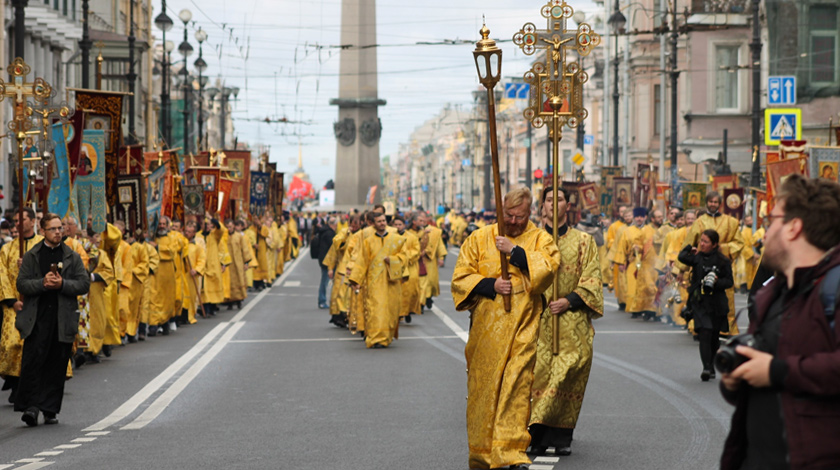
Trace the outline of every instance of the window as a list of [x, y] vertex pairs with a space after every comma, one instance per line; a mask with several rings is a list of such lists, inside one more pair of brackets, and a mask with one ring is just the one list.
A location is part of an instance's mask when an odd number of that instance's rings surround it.
[[715, 106], [717, 110], [737, 110], [739, 106], [738, 71], [740, 46], [736, 45], [718, 45], [715, 49]]
[[825, 5], [811, 7], [809, 18], [810, 34], [809, 46], [810, 68], [810, 83], [835, 83], [837, 79], [837, 66], [838, 33], [837, 7]]
[[561, 167], [562, 171], [557, 175], [562, 176], [564, 172], [568, 171], [570, 175], [573, 167], [572, 156], [572, 149], [564, 149], [563, 152]]
[[662, 102], [661, 89], [661, 85], [655, 84], [653, 90], [654, 88], [653, 97], [653, 135], [659, 135], [662, 123], [662, 119], [661, 106]]

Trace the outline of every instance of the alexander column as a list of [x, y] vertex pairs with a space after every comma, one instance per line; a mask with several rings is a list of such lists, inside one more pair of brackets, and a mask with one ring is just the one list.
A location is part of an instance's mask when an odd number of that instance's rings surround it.
[[339, 106], [338, 121], [333, 125], [337, 141], [335, 186], [336, 192], [336, 206], [361, 206], [371, 203], [366, 198], [371, 187], [377, 186], [373, 203], [381, 202], [379, 141], [382, 129], [377, 110], [379, 106], [385, 105], [386, 101], [378, 98], [377, 74], [376, 27], [376, 9], [375, 0], [342, 0], [342, 17], [341, 44], [349, 46], [340, 51], [339, 98], [330, 100], [330, 104]]

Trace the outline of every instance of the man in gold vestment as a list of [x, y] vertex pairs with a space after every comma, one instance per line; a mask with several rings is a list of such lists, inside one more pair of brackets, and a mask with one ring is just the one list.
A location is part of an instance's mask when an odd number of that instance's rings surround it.
[[347, 328], [350, 294], [346, 271], [349, 257], [345, 255], [350, 244], [350, 239], [361, 229], [361, 218], [355, 214], [350, 220], [348, 226], [337, 233], [324, 260], [324, 264], [328, 269], [328, 275], [333, 281], [330, 302], [331, 323], [341, 328]]
[[112, 347], [120, 344], [119, 329], [119, 317], [118, 286], [121, 274], [120, 245], [122, 237], [118, 228], [108, 223], [106, 230], [101, 235], [99, 250], [96, 266], [92, 273], [89, 293], [90, 313], [89, 317], [90, 329], [88, 357], [94, 360], [101, 351], [106, 357], [110, 357]]
[[286, 244], [288, 240], [288, 226], [281, 214], [278, 218], [277, 236], [275, 243], [276, 258], [275, 267], [275, 273], [277, 277], [281, 276], [284, 272], [286, 259], [285, 255], [286, 251]]
[[[451, 287], [456, 310], [470, 310], [471, 326], [465, 352], [468, 379], [467, 414], [467, 428], [469, 448], [469, 469], [523, 468], [530, 462], [525, 452], [531, 439], [528, 430], [531, 408], [530, 403], [537, 344], [539, 321], [543, 308], [542, 295], [552, 282], [552, 277], [559, 267], [560, 255], [550, 235], [529, 221], [532, 196], [528, 188], [517, 188], [505, 195], [504, 206], [507, 237], [500, 237], [497, 224], [492, 224], [474, 232], [463, 242], [454, 271]], [[509, 280], [502, 280], [500, 254], [510, 258]], [[505, 312], [503, 295], [510, 295], [511, 312]]]
[[696, 211], [692, 209], [685, 211], [683, 215], [683, 225], [676, 230], [670, 233], [668, 237], [668, 244], [665, 255], [666, 264], [665, 269], [670, 269], [671, 273], [674, 277], [679, 293], [681, 302], [675, 303], [672, 307], [672, 319], [676, 325], [681, 326], [685, 325], [693, 335], [693, 325], [690, 321], [687, 326], [686, 322], [680, 315], [688, 300], [688, 295], [687, 288], [690, 277], [690, 268], [678, 262], [677, 258], [679, 253], [685, 245], [685, 238], [688, 231], [696, 219]]
[[401, 282], [406, 262], [403, 249], [404, 239], [398, 234], [388, 230], [387, 222], [384, 214], [378, 214], [374, 220], [374, 234], [363, 240], [357, 253], [349, 279], [352, 288], [364, 284], [366, 288], [364, 297], [366, 310], [365, 327], [365, 341], [368, 348], [380, 349], [388, 347], [396, 336], [399, 322]]
[[628, 290], [626, 272], [620, 270], [616, 258], [619, 247], [619, 242], [625, 230], [633, 224], [633, 213], [629, 208], [623, 212], [621, 223], [616, 228], [613, 241], [608, 250], [608, 256], [610, 263], [613, 280], [613, 284], [620, 312], [626, 310]]
[[269, 227], [265, 226], [258, 218], [254, 218], [252, 225], [248, 230], [252, 233], [248, 236], [254, 241], [254, 246], [255, 256], [257, 263], [253, 276], [254, 280], [254, 287], [258, 292], [270, 286], [269, 270], [268, 265], [268, 250], [267, 239], [269, 236]]
[[131, 233], [128, 240], [130, 244], [130, 255], [132, 259], [132, 268], [130, 273], [125, 273], [124, 276], [131, 276], [131, 281], [128, 294], [129, 298], [129, 304], [126, 328], [126, 333], [129, 343], [135, 343], [137, 339], [141, 308], [147, 278], [149, 277], [150, 264], [149, 257], [149, 253], [146, 247], [145, 241], [142, 237], [143, 231], [138, 228], [136, 233], [142, 238], [138, 239]]
[[[2, 299], [3, 319], [0, 325], [0, 375], [4, 380], [2, 390], [11, 390], [11, 402], [14, 402], [15, 395], [20, 375], [23, 342], [18, 331], [15, 326], [16, 314], [23, 308], [22, 295], [17, 291], [16, 283], [22, 259], [19, 254], [21, 237], [20, 235], [11, 242], [4, 244], [0, 251], [0, 292]], [[34, 210], [25, 207], [21, 212], [23, 213], [23, 230], [22, 235], [24, 247], [24, 253], [28, 251], [43, 239], [43, 236], [36, 234], [34, 229], [36, 221]], [[18, 223], [18, 213], [14, 222]]]
[[224, 301], [224, 295], [222, 281], [222, 275], [231, 261], [228, 250], [227, 231], [222, 229], [217, 219], [205, 220], [203, 235], [205, 242], [205, 252], [206, 258], [203, 276], [203, 284], [202, 299], [206, 313], [210, 315], [215, 315], [218, 309], [218, 305]]
[[229, 286], [227, 290], [229, 294], [225, 300], [228, 304], [228, 309], [231, 309], [234, 303], [241, 309], [241, 303], [247, 296], [247, 283], [245, 273], [247, 267], [251, 260], [251, 250], [248, 246], [248, 242], [241, 233], [237, 232], [234, 220], [228, 219], [225, 224], [228, 231], [228, 250], [230, 254], [231, 263], [224, 274]]
[[[558, 191], [558, 246], [561, 268], [556, 272], [559, 288], [556, 301], [552, 301], [554, 284], [544, 293], [550, 304], [541, 315], [532, 393], [530, 428], [532, 454], [543, 456], [549, 447], [554, 447], [556, 455], [569, 455], [574, 431], [581, 409], [592, 365], [594, 333], [591, 320], [603, 316], [603, 289], [596, 243], [592, 236], [567, 225], [567, 191], [562, 188]], [[543, 224], [549, 235], [553, 235], [553, 195], [551, 186], [543, 189], [542, 216]], [[560, 315], [559, 339], [560, 349], [558, 356], [553, 354], [551, 348], [553, 333], [551, 324], [553, 315]]]
[[414, 232], [406, 229], [406, 223], [404, 218], [398, 216], [393, 219], [393, 224], [399, 234], [405, 238], [406, 270], [405, 276], [402, 286], [400, 317], [407, 323], [411, 323], [412, 320], [411, 315], [419, 313], [420, 297], [419, 272], [420, 244]]
[[430, 224], [431, 217], [427, 213], [424, 217], [425, 231], [428, 235], [428, 242], [421, 254], [424, 258], [425, 265], [427, 273], [425, 277], [425, 284], [421, 278], [421, 300], [425, 305], [426, 308], [431, 308], [433, 302], [432, 298], [440, 295], [439, 278], [439, 267], [444, 266], [444, 259], [447, 253], [445, 246], [442, 239], [442, 230]]
[[348, 285], [348, 306], [347, 325], [348, 329], [354, 336], [358, 331], [364, 336], [365, 320], [365, 315], [364, 296], [365, 286], [349, 286], [349, 278], [355, 263], [356, 253], [360, 251], [360, 247], [364, 240], [367, 232], [368, 224], [372, 224], [375, 218], [370, 212], [366, 212], [360, 219], [360, 225], [365, 225], [357, 231], [349, 236], [342, 261], [345, 267], [345, 278]]
[[617, 245], [613, 260], [619, 267], [619, 271], [625, 275], [627, 288], [626, 301], [626, 311], [636, 318], [643, 316], [645, 320], [654, 319], [656, 310], [654, 303], [656, 292], [656, 276], [655, 265], [657, 255], [654, 250], [653, 241], [656, 230], [649, 224], [645, 225], [647, 210], [641, 206], [633, 209], [633, 224], [623, 231]]
[[[687, 233], [685, 243], [696, 246], [703, 231], [709, 229], [715, 230], [720, 236], [719, 249], [722, 254], [734, 262], [744, 248], [744, 243], [738, 220], [733, 217], [720, 212], [720, 208], [722, 199], [719, 193], [711, 190], [706, 197], [706, 213], [698, 217]], [[729, 302], [728, 323], [728, 330], [722, 331], [723, 335], [737, 335], [739, 331], [735, 321], [734, 292], [734, 286], [726, 291]]]
[[133, 258], [131, 244], [125, 240], [126, 236], [126, 231], [125, 222], [118, 220], [113, 223], [120, 231], [122, 238], [119, 249], [120, 265], [121, 273], [118, 288], [118, 307], [119, 333], [121, 342], [123, 345], [128, 343], [127, 333], [128, 321], [131, 314], [130, 309], [130, 292], [133, 279]]
[[205, 242], [196, 237], [197, 225], [195, 222], [188, 222], [185, 228], [185, 237], [189, 243], [183, 247], [182, 256], [187, 262], [184, 266], [188, 269], [184, 274], [187, 294], [184, 298], [183, 309], [181, 315], [181, 324], [193, 324], [197, 322], [196, 317], [196, 312], [201, 300], [198, 295], [201, 293], [202, 277], [205, 271], [206, 259]]
[[[180, 313], [181, 298], [176, 298], [176, 290], [180, 295], [182, 282], [181, 273], [176, 266], [182, 266], [180, 259], [182, 250], [186, 239], [179, 233], [169, 232], [169, 221], [168, 217], [161, 217], [154, 244], [157, 249], [160, 259], [158, 269], [154, 277], [155, 283], [151, 300], [148, 336], [155, 336], [159, 328], [164, 336], [170, 333], [170, 320]], [[176, 312], [176, 304], [179, 309]]]
[[156, 283], [155, 276], [158, 271], [160, 262], [160, 256], [148, 232], [144, 232], [141, 240], [146, 250], [149, 262], [149, 268], [148, 275], [143, 284], [143, 292], [140, 307], [140, 311], [138, 333], [138, 341], [144, 341], [148, 332], [148, 327], [150, 319], [151, 305], [151, 299], [154, 294]]
[[628, 206], [620, 206], [615, 220], [609, 226], [606, 234], [603, 255], [601, 259], [603, 280], [607, 285], [610, 290], [616, 289], [616, 277], [614, 271], [618, 272], [618, 266], [613, 266], [610, 262], [609, 253], [616, 241], [619, 229], [626, 226], [624, 220], [625, 214], [628, 209]]

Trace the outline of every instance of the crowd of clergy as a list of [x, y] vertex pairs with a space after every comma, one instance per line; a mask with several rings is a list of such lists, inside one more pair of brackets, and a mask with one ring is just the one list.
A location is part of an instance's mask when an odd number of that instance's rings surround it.
[[[77, 219], [68, 216], [62, 220], [62, 242], [79, 255], [90, 277], [90, 290], [78, 298], [79, 323], [66, 373], [67, 379], [84, 364], [99, 363], [103, 355], [109, 357], [115, 348], [158, 336], [167, 336], [177, 329], [217, 315], [222, 305], [229, 310], [241, 308], [249, 289], [258, 291], [270, 286], [283, 272], [285, 263], [297, 256], [302, 242], [298, 234], [296, 218], [287, 212], [276, 218], [269, 214], [259, 218], [220, 221], [211, 217], [181, 221], [161, 217], [154, 234], [139, 230], [132, 233], [121, 220], [109, 225], [102, 234], [80, 228]], [[0, 375], [3, 391], [9, 390], [8, 402], [14, 403], [21, 373], [21, 361], [25, 343], [16, 327], [16, 317], [25, 300], [15, 286], [21, 263], [18, 246], [23, 240], [25, 253], [45, 238], [37, 229], [42, 213], [24, 209], [22, 215], [22, 233], [18, 234], [17, 225], [5, 224], [11, 231], [0, 249], [0, 281], [3, 313], [0, 328]], [[16, 213], [13, 220], [3, 222], [20, 223]]]

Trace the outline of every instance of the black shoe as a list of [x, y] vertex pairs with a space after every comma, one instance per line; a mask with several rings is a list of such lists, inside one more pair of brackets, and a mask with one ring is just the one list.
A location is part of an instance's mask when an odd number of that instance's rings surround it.
[[430, 298], [427, 298], [425, 304], [426, 308], [431, 309], [433, 304], [433, 300], [430, 296]]
[[78, 369], [82, 367], [86, 362], [86, 358], [84, 354], [85, 353], [79, 352], [73, 356], [73, 365], [74, 369]]
[[237, 307], [237, 309], [241, 309], [242, 307], [241, 301], [237, 301], [236, 303]]
[[227, 306], [227, 310], [230, 311], [233, 309], [233, 303], [228, 303]]
[[93, 355], [93, 354], [89, 352], [85, 352], [86, 362], [91, 362], [89, 363], [97, 364], [101, 362], [97, 355]]
[[136, 336], [127, 336], [128, 340], [128, 343], [135, 344], [133, 343], [137, 343], [138, 340]]
[[138, 334], [137, 340], [140, 341], [145, 341], [146, 337], [146, 336], [142, 334]]
[[21, 420], [26, 423], [28, 427], [33, 427], [37, 426], [38, 422], [38, 410], [35, 408], [31, 408], [25, 411], [24, 410]]
[[105, 356], [106, 357], [111, 357], [112, 347], [109, 345], [104, 345], [102, 348], [102, 352]]
[[158, 327], [156, 326], [150, 326], [149, 325], [147, 337], [155, 337], [157, 333], [158, 329]]
[[408, 315], [404, 317], [405, 321], [405, 323], [409, 324], [413, 321], [412, 320], [410, 315]]
[[569, 447], [562, 447], [558, 448], [555, 448], [555, 454], [559, 456], [567, 456], [571, 455], [571, 448]]
[[531, 446], [531, 450], [530, 453], [535, 456], [542, 456], [546, 455], [547, 449], [547, 447], [543, 446]]
[[58, 422], [57, 416], [53, 413], [50, 413], [44, 412], [44, 424], [47, 425], [53, 425], [58, 424], [59, 420]]
[[640, 317], [641, 315], [641, 313], [637, 312], [633, 312], [635, 313], [631, 313], [631, 319], [636, 319]]
[[167, 321], [167, 323], [164, 323], [161, 327], [161, 334], [165, 336], [170, 334], [170, 325]]
[[708, 370], [703, 370], [703, 371], [701, 374], [701, 380], [705, 382], [709, 381], [710, 375], [711, 377], [711, 372]]
[[381, 344], [377, 343], [372, 346], [372, 349], [384, 349], [387, 347]]
[[626, 303], [619, 303], [619, 310], [621, 311], [625, 311], [626, 307]]

